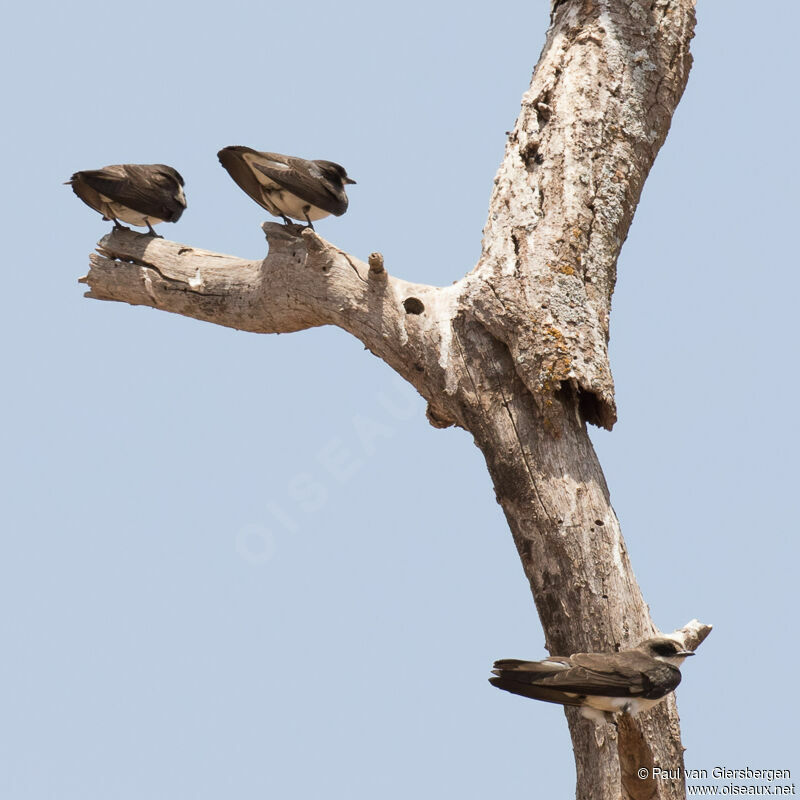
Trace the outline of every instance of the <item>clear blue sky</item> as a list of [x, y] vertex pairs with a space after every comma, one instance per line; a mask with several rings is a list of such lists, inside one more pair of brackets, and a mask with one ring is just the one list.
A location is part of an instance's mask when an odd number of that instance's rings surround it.
[[[507, 528], [478, 451], [464, 431], [431, 429], [421, 399], [349, 336], [332, 328], [273, 338], [241, 333], [146, 309], [86, 300], [78, 283], [96, 241], [111, 228], [61, 184], [76, 170], [129, 161], [170, 163], [184, 175], [190, 208], [164, 235], [196, 246], [254, 258], [264, 253], [263, 212], [236, 187], [215, 159], [220, 146], [238, 144], [342, 162], [355, 179], [348, 215], [319, 222], [319, 233], [357, 256], [381, 249], [391, 272], [408, 279], [444, 285], [469, 271], [477, 258], [491, 184], [548, 25], [547, 3], [320, 3], [79, 2], [14, 4], [4, 16], [4, 270], [0, 601], [0, 796], [5, 800], [352, 798], [570, 796], [575, 785], [570, 742], [561, 709], [498, 693], [485, 681], [494, 658], [543, 656], [542, 632]], [[795, 719], [798, 590], [797, 437], [793, 406], [798, 393], [797, 108], [796, 3], [772, 3], [767, 34], [763, 6], [701, 1], [690, 84], [647, 186], [620, 261], [610, 343], [621, 419], [613, 433], [593, 432], [640, 583], [657, 624], [668, 631], [696, 616], [716, 626], [677, 690], [688, 767], [799, 768]], [[345, 448], [352, 470], [332, 474], [328, 455]], [[375, 441], [360, 436], [365, 420], [379, 425]], [[761, 670], [780, 673], [774, 697]]]

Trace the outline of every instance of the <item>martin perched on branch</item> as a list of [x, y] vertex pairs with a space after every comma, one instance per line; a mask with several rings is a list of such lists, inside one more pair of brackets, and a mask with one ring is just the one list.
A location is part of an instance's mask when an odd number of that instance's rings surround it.
[[124, 164], [106, 166], [101, 169], [77, 172], [67, 182], [78, 197], [108, 220], [113, 220], [115, 227], [121, 227], [119, 220], [138, 226], [146, 226], [152, 236], [156, 235], [152, 225], [165, 221], [177, 222], [187, 205], [183, 188], [184, 180], [174, 168], [161, 164]]
[[313, 229], [312, 221], [331, 215], [340, 216], [348, 209], [348, 200], [344, 185], [357, 183], [347, 176], [346, 170], [339, 164], [324, 160], [309, 160], [268, 152], [260, 152], [244, 146], [229, 146], [219, 151], [218, 155], [220, 162], [239, 186], [254, 200], [273, 215], [281, 217], [287, 225], [292, 223], [290, 218], [305, 222]]
[[651, 708], [660, 702], [679, 685], [681, 679], [680, 666], [686, 657], [693, 656], [693, 651], [685, 649], [674, 640], [666, 637], [656, 637], [644, 641], [636, 648], [616, 653], [578, 653], [568, 657], [557, 656], [534, 662], [511, 659], [495, 661], [491, 682], [494, 686], [512, 693], [552, 703], [580, 707], [583, 717], [597, 721], [607, 721], [606, 713], [626, 712], [633, 715]]

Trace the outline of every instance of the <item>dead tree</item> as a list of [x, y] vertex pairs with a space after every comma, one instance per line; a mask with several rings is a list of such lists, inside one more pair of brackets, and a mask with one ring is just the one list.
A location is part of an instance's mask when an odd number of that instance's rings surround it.
[[[122, 230], [101, 239], [87, 278], [88, 297], [144, 305], [246, 331], [282, 334], [332, 324], [349, 331], [411, 383], [428, 402], [427, 418], [436, 428], [457, 425], [470, 432], [484, 457], [523, 564], [552, 655], [632, 646], [656, 632], [634, 576], [604, 478], [587, 433], [587, 422], [610, 429], [617, 418], [607, 350], [610, 303], [616, 277], [616, 264], [646, 177], [665, 138], [690, 70], [689, 43], [694, 30], [694, 0], [561, 0], [554, 4], [553, 21], [494, 184], [480, 260], [464, 278], [445, 289], [397, 279], [377, 252], [365, 263], [299, 226], [264, 223], [270, 252], [263, 261], [247, 261]], [[639, 779], [637, 769], [653, 765], [672, 770], [683, 766], [677, 710], [672, 698], [646, 714], [600, 727], [567, 710], [577, 765], [577, 793], [579, 798], [683, 798], [684, 783]], [[692, 649], [707, 635], [709, 627], [693, 622], [679, 633]]]

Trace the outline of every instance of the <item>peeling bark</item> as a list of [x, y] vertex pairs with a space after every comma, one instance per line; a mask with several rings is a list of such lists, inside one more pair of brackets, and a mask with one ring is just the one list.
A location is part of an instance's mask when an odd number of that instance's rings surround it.
[[[270, 251], [264, 261], [246, 261], [118, 229], [100, 241], [87, 278], [88, 297], [145, 305], [231, 327], [261, 333], [290, 332], [330, 323], [349, 331], [411, 383], [428, 402], [428, 419], [436, 428], [455, 424], [471, 432], [483, 453], [535, 599], [551, 654], [631, 647], [657, 632], [637, 585], [601, 469], [586, 431], [587, 422], [611, 428], [617, 418], [607, 349], [611, 298], [616, 278], [616, 264], [647, 174], [665, 137], [688, 76], [694, 17], [692, 0], [560, 0], [553, 4], [553, 22], [495, 182], [479, 263], [462, 280], [446, 288], [409, 283], [392, 275], [377, 252], [365, 264], [302, 227], [264, 223]], [[679, 722], [673, 697], [645, 714], [600, 727], [567, 710], [576, 758], [579, 798], [684, 798], [683, 783], [642, 781], [635, 775], [639, 766], [683, 767]], [[693, 649], [711, 629], [694, 622], [678, 633]]]

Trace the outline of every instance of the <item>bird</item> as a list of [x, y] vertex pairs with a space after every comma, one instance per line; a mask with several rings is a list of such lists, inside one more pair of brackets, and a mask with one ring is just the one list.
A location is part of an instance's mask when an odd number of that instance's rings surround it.
[[334, 162], [323, 160], [311, 160], [269, 152], [261, 152], [245, 146], [228, 146], [218, 152], [219, 161], [238, 185], [254, 200], [273, 215], [282, 218], [285, 224], [292, 224], [292, 219], [305, 222], [313, 230], [312, 222], [330, 215], [341, 216], [348, 209], [348, 200], [344, 186], [357, 183], [347, 175], [345, 168]]
[[177, 222], [187, 206], [184, 190], [185, 181], [175, 168], [162, 164], [120, 164], [106, 166], [100, 169], [75, 172], [67, 183], [81, 200], [102, 215], [104, 219], [113, 221], [116, 228], [123, 228], [119, 220], [138, 226], [147, 226], [150, 235], [157, 236], [152, 226], [163, 221]]
[[633, 715], [651, 708], [660, 702], [679, 685], [681, 678], [680, 666], [686, 657], [694, 655], [693, 651], [682, 648], [675, 640], [667, 637], [655, 637], [646, 640], [633, 649], [615, 652], [577, 653], [567, 657], [555, 656], [539, 661], [527, 661], [508, 659], [494, 662], [490, 683], [503, 690], [526, 697], [567, 706], [580, 707], [583, 716], [596, 722], [608, 721], [615, 712], [624, 712]]

